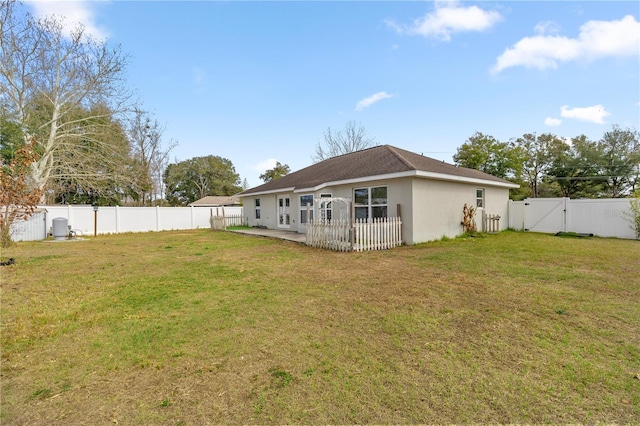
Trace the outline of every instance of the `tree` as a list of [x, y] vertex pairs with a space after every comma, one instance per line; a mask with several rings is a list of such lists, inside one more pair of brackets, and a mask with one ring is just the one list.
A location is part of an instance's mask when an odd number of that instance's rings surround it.
[[[64, 34], [62, 22], [59, 18], [51, 17], [37, 19], [28, 13], [19, 14], [15, 1], [1, 0], [0, 7], [0, 104], [9, 118], [20, 126], [27, 140], [36, 140], [34, 148], [39, 156], [30, 167], [34, 184], [42, 191], [52, 179], [76, 179], [79, 172], [75, 169], [78, 164], [92, 164], [116, 160], [114, 156], [106, 156], [86, 162], [94, 153], [105, 153], [112, 149], [112, 142], [109, 137], [110, 131], [105, 125], [110, 127], [118, 114], [125, 110], [129, 97], [123, 86], [126, 57], [121, 54], [119, 47], [111, 48], [104, 42], [97, 41], [86, 34], [83, 27], [79, 26], [68, 36]], [[82, 173], [83, 182], [96, 181], [119, 180], [118, 176], [108, 175], [99, 172], [91, 173], [85, 168]], [[111, 164], [108, 168], [112, 170], [124, 170], [123, 164]], [[69, 156], [69, 147], [78, 144], [82, 146]], [[78, 114], [80, 110], [90, 115]]]
[[0, 213], [0, 247], [8, 247], [11, 243], [11, 225], [17, 220], [24, 220], [32, 215], [42, 194], [42, 190], [32, 184], [30, 177], [30, 164], [37, 159], [33, 143], [27, 143], [17, 148], [12, 158], [7, 160], [2, 159], [0, 170], [0, 204], [1, 208]]
[[172, 205], [186, 205], [206, 196], [213, 195], [225, 196], [237, 194], [240, 190], [240, 178], [230, 160], [216, 156], [197, 157], [169, 165], [164, 174], [164, 180], [166, 187], [166, 194], [168, 202]]
[[601, 153], [601, 164], [603, 180], [608, 197], [616, 198], [623, 197], [638, 184], [637, 179], [638, 167], [640, 167], [640, 145], [638, 132], [628, 129], [622, 129], [615, 124], [610, 131], [604, 133], [603, 137], [598, 141], [597, 146]]
[[552, 152], [556, 151], [560, 151], [566, 147], [566, 143], [561, 139], [555, 135], [547, 133], [538, 136], [534, 133], [532, 134], [526, 134], [516, 140], [516, 145], [521, 151], [523, 156], [522, 173], [523, 181], [527, 183], [531, 191], [531, 198], [538, 198], [541, 194], [541, 185], [543, 177], [546, 176], [548, 170], [551, 164]]
[[316, 153], [313, 159], [317, 162], [325, 160], [329, 158], [361, 150], [373, 146], [375, 138], [368, 135], [366, 131], [362, 125], [353, 121], [348, 121], [345, 126], [344, 133], [339, 130], [336, 134], [329, 126], [324, 134], [324, 145], [319, 141], [316, 149]]
[[9, 120], [4, 116], [0, 116], [0, 160], [10, 161], [15, 155], [19, 147], [23, 146], [25, 143], [23, 133], [19, 125]]
[[274, 168], [265, 171], [265, 173], [259, 176], [265, 183], [282, 177], [290, 173], [290, 167], [284, 163], [284, 165], [277, 161]]
[[249, 189], [249, 183], [246, 177], [242, 181], [241, 188], [243, 191]]
[[[66, 203], [97, 203], [101, 205], [119, 204], [133, 181], [132, 170], [130, 166], [130, 146], [123, 126], [108, 113], [100, 111], [107, 106], [96, 105], [90, 110], [79, 107], [72, 111], [60, 122], [60, 133], [66, 132], [68, 127], [74, 127], [78, 135], [60, 140], [57, 155], [51, 158], [50, 170], [46, 194], [47, 202]], [[99, 139], [109, 140], [108, 145]], [[100, 139], [95, 136], [100, 133]]]
[[455, 164], [464, 167], [476, 169], [481, 171], [501, 178], [514, 180], [520, 175], [522, 160], [519, 156], [519, 152], [515, 147], [513, 143], [507, 142], [501, 142], [497, 140], [492, 136], [477, 132], [462, 145], [457, 149], [457, 153], [453, 157]]
[[134, 199], [141, 205], [149, 205], [152, 200], [162, 199], [163, 185], [162, 177], [169, 160], [170, 153], [177, 144], [174, 140], [170, 141], [166, 149], [162, 147], [162, 135], [164, 130], [156, 120], [152, 120], [148, 113], [138, 108], [134, 108], [133, 117], [127, 122], [127, 134], [131, 147], [133, 180], [131, 191]]
[[603, 188], [599, 164], [602, 154], [596, 144], [584, 135], [572, 138], [570, 145], [566, 144], [563, 146], [559, 144], [550, 152], [550, 165], [546, 173], [546, 179], [557, 183], [559, 190], [557, 195], [570, 198], [590, 198], [595, 197], [602, 193]]

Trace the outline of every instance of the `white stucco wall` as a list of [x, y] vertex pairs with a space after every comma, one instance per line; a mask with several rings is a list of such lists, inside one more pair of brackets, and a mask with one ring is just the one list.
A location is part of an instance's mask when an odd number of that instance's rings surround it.
[[[508, 225], [508, 189], [491, 187], [480, 185], [423, 179], [415, 178], [413, 182], [413, 201], [411, 209], [413, 212], [411, 232], [407, 232], [408, 237], [407, 244], [413, 244], [440, 239], [444, 236], [453, 237], [460, 235], [463, 231], [461, 224], [464, 204], [471, 206], [476, 206], [476, 189], [485, 189], [485, 210], [487, 214], [496, 214], [501, 215], [500, 228], [505, 230]], [[476, 222], [480, 230], [481, 227], [481, 214], [479, 210], [476, 214]]]
[[[508, 226], [508, 189], [472, 184], [452, 182], [412, 177], [387, 180], [376, 180], [367, 182], [325, 187], [316, 191], [305, 191], [294, 193], [287, 193], [291, 200], [291, 222], [290, 231], [304, 232], [305, 228], [300, 222], [300, 195], [313, 194], [316, 199], [322, 194], [332, 194], [330, 196], [353, 199], [355, 188], [387, 186], [388, 216], [397, 216], [397, 206], [401, 205], [401, 215], [403, 223], [403, 239], [406, 244], [413, 244], [440, 239], [444, 236], [453, 237], [460, 235], [463, 231], [461, 224], [463, 207], [466, 202], [470, 206], [476, 206], [476, 189], [485, 189], [485, 209], [488, 214], [497, 214], [501, 216], [500, 227], [505, 230]], [[244, 211], [250, 226], [264, 225], [272, 229], [277, 229], [277, 194], [264, 194], [257, 196], [243, 197]], [[261, 220], [255, 221], [254, 198], [261, 198]], [[479, 229], [481, 226], [481, 213], [479, 210], [475, 218]]]

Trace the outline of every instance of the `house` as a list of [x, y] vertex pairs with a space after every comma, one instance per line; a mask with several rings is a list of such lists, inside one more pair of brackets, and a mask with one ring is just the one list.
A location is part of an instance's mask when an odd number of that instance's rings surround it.
[[478, 211], [501, 216], [500, 229], [507, 228], [509, 189], [518, 185], [474, 169], [459, 167], [389, 145], [382, 145], [328, 159], [238, 194], [243, 201], [245, 219], [250, 226], [264, 226], [271, 229], [282, 229], [305, 233], [307, 221], [315, 218], [331, 220], [349, 218], [352, 213], [356, 218], [401, 217], [403, 239], [407, 245], [438, 239], [444, 236], [453, 237], [464, 233], [461, 224], [464, 204], [478, 207]]
[[218, 207], [239, 206], [243, 204], [237, 195], [232, 196], [206, 196], [189, 204], [189, 206], [198, 207]]

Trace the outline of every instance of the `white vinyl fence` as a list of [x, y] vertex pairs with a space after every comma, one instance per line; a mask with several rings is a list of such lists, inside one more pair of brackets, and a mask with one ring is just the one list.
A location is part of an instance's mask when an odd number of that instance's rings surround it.
[[[140, 232], [211, 228], [210, 217], [218, 214], [220, 208], [201, 207], [99, 207], [96, 213], [91, 205], [52, 205], [50, 206], [38, 206], [46, 211], [46, 231], [50, 232], [52, 225], [52, 220], [56, 218], [66, 218], [69, 226], [75, 231], [78, 236], [91, 236], [95, 234], [112, 234], [132, 232]], [[23, 238], [15, 234], [14, 240], [20, 241], [45, 239], [45, 235], [31, 233], [23, 234]], [[243, 207], [224, 207], [225, 215], [234, 216], [242, 216]], [[19, 222], [16, 227], [22, 226]]]
[[36, 241], [45, 239], [47, 235], [46, 218], [46, 212], [42, 210], [38, 209], [33, 215], [26, 220], [23, 220], [13, 223], [10, 230], [10, 234], [13, 241]]
[[628, 239], [635, 239], [636, 235], [630, 226], [630, 199], [584, 199], [574, 200], [567, 198], [535, 198], [517, 202], [511, 201], [509, 205], [509, 227], [513, 229], [547, 233], [572, 232], [594, 235], [604, 237], [614, 237]]

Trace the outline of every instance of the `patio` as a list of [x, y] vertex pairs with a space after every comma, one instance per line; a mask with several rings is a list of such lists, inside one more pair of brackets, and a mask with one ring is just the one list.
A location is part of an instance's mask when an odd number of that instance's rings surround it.
[[243, 234], [281, 239], [306, 244], [306, 234], [303, 234], [292, 231], [255, 228], [248, 228], [246, 229], [241, 229], [229, 230], [230, 232], [234, 232]]

